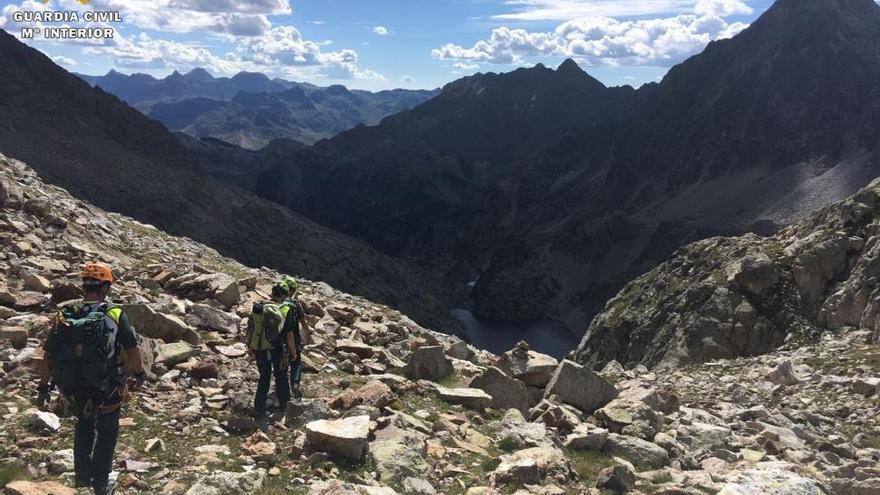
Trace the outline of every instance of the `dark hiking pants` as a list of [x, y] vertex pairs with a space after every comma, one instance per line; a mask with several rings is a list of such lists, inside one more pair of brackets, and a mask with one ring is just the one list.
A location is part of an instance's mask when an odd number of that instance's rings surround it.
[[287, 369], [283, 366], [284, 348], [277, 340], [269, 351], [255, 351], [255, 357], [259, 375], [256, 394], [254, 402], [254, 409], [256, 413], [265, 413], [266, 405], [272, 377], [274, 374], [276, 396], [279, 403], [283, 408], [289, 400], [290, 394], [290, 387], [287, 374]]

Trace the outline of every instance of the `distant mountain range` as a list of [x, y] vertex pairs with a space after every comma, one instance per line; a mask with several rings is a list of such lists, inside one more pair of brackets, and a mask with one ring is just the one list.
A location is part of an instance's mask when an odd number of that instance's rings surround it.
[[211, 142], [191, 143], [218, 176], [237, 182], [324, 225], [366, 240], [378, 249], [398, 257], [415, 258], [446, 272], [461, 284], [477, 279], [470, 302], [479, 316], [495, 320], [557, 319], [576, 329], [584, 329], [592, 316], [629, 280], [657, 265], [684, 243], [710, 236], [754, 231], [767, 234], [818, 207], [856, 192], [880, 171], [880, 86], [880, 6], [870, 0], [779, 0], [757, 22], [733, 39], [713, 42], [701, 54], [672, 69], [662, 82], [639, 88], [607, 88], [568, 61], [555, 70], [539, 66], [503, 74], [480, 74], [448, 84], [439, 96], [418, 107], [387, 118], [379, 126], [355, 128], [309, 148], [281, 140], [256, 153], [232, 150]]
[[325, 87], [270, 78], [263, 74], [242, 72], [231, 78], [216, 78], [203, 69], [195, 69], [186, 74], [174, 73], [160, 80], [145, 74], [126, 75], [112, 70], [104, 76], [79, 75], [82, 79], [111, 93], [173, 130], [181, 131], [198, 138], [213, 137], [251, 149], [258, 149], [275, 139], [285, 138], [308, 144], [332, 136], [361, 124], [376, 125], [385, 117], [416, 106], [435, 96], [437, 90], [391, 90], [376, 92], [350, 90], [340, 85]]
[[407, 310], [415, 318], [437, 326], [452, 298], [450, 285], [440, 283], [432, 271], [377, 252], [363, 242], [318, 225], [285, 208], [245, 190], [209, 177], [199, 165], [200, 156], [187, 149], [173, 133], [100, 88], [95, 88], [54, 64], [49, 58], [0, 29], [0, 151], [8, 156], [27, 161], [43, 178], [100, 207], [119, 212], [178, 235], [188, 236], [252, 266], [271, 266], [333, 284], [359, 294], [369, 295], [387, 304]]

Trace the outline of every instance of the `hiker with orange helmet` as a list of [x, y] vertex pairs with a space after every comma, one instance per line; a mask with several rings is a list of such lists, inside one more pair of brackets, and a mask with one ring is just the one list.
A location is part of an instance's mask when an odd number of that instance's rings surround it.
[[41, 363], [37, 403], [42, 408], [48, 399], [51, 388], [49, 379], [74, 408], [77, 418], [74, 441], [74, 459], [75, 481], [77, 487], [91, 487], [96, 495], [114, 494], [115, 484], [110, 478], [118, 435], [122, 402], [127, 394], [127, 384], [123, 374], [123, 364], [134, 374], [133, 387], [138, 389], [146, 379], [136, 336], [127, 317], [120, 308], [106, 301], [114, 281], [111, 269], [104, 264], [88, 263], [81, 272], [84, 301], [67, 305], [61, 308], [43, 347], [46, 357]]

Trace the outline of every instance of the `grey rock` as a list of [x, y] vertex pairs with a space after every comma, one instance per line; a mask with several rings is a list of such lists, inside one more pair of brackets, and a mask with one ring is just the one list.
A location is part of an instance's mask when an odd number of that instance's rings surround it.
[[321, 420], [308, 423], [305, 427], [308, 443], [317, 450], [359, 461], [364, 457], [368, 444], [368, 438], [370, 431], [370, 416], [358, 416], [339, 420]]
[[379, 474], [379, 480], [387, 484], [400, 484], [407, 478], [423, 478], [428, 476], [430, 472], [430, 466], [425, 462], [422, 453], [402, 442], [390, 440], [379, 440], [371, 443], [369, 447], [369, 455], [372, 460], [376, 470]]
[[484, 372], [473, 379], [470, 384], [470, 387], [480, 389], [492, 396], [490, 407], [501, 410], [516, 409], [520, 411], [524, 414], [528, 413], [529, 407], [529, 397], [526, 385], [522, 382], [512, 378], [496, 367], [489, 367]]
[[636, 480], [636, 476], [628, 466], [622, 465], [615, 465], [601, 471], [597, 477], [596, 486], [601, 489], [609, 490], [615, 493], [627, 493], [631, 491], [635, 488]]
[[604, 378], [588, 369], [578, 364], [565, 359], [557, 368], [546, 388], [545, 399], [555, 396], [564, 403], [572, 405], [589, 414], [604, 406], [617, 397], [618, 392], [614, 386]]
[[439, 381], [453, 373], [454, 369], [450, 360], [446, 355], [442, 346], [425, 346], [418, 349], [410, 355], [406, 370], [406, 376], [412, 379], [424, 379], [434, 381]]
[[607, 441], [603, 450], [607, 454], [621, 457], [632, 463], [637, 469], [644, 470], [660, 469], [670, 464], [670, 459], [666, 450], [656, 444], [637, 438], [611, 433], [608, 437]]

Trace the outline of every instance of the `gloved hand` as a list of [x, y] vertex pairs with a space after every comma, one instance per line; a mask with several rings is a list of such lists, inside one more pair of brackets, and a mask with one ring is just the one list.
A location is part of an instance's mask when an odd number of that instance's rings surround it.
[[38, 394], [35, 403], [38, 409], [45, 409], [46, 405], [50, 398], [50, 388], [49, 384], [40, 384], [38, 388]]
[[130, 387], [132, 391], [138, 391], [142, 387], [145, 382], [147, 377], [145, 372], [141, 371], [140, 373], [133, 375], [133, 380]]

